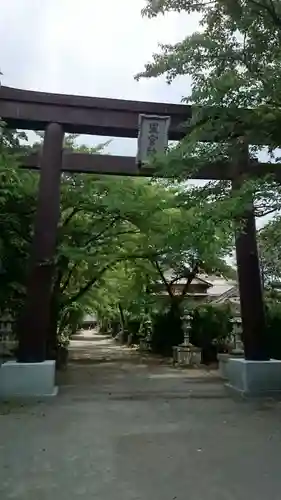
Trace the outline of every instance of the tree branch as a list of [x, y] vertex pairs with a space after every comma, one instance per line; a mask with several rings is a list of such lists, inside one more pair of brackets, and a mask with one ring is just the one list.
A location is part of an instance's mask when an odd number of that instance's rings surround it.
[[85, 247], [86, 247], [92, 242], [96, 241], [98, 239], [104, 234], [111, 228], [112, 228], [117, 221], [122, 219], [122, 217], [121, 216], [117, 216], [111, 221], [109, 225], [104, 228], [103, 229], [103, 230], [98, 233], [98, 234], [93, 237], [91, 237], [87, 242], [86, 240]]
[[[72, 297], [67, 300], [64, 306], [68, 306], [80, 299], [101, 277], [104, 273], [114, 265], [115, 265], [120, 262], [128, 260], [145, 259], [149, 259], [149, 261], [152, 257], [152, 255], [150, 254], [145, 254], [141, 255], [136, 255], [120, 257], [112, 261], [104, 266], [98, 274], [94, 277], [85, 285]], [[154, 255], [155, 259], [156, 255]]]
[[195, 278], [199, 271], [199, 262], [197, 262], [194, 266], [191, 272], [190, 272], [186, 282], [182, 291], [181, 297], [183, 298], [186, 294], [188, 291], [188, 289], [194, 278]]
[[121, 321], [122, 330], [124, 330], [126, 325], [126, 322], [124, 312], [121, 304], [120, 301], [118, 305]]
[[165, 286], [170, 297], [171, 298], [175, 297], [174, 296], [172, 292], [171, 287], [169, 283], [166, 279], [164, 274], [160, 267], [160, 266], [157, 260], [155, 260], [151, 262], [157, 270]]
[[185, 11], [189, 13], [196, 12], [199, 10], [203, 9], [208, 6], [216, 4], [214, 0], [205, 0], [194, 3], [193, 0], [181, 0], [180, 4], [177, 7], [177, 3], [172, 0], [165, 0], [164, 5], [162, 0], [150, 0], [150, 4], [141, 10], [142, 14], [150, 17], [154, 17], [161, 13], [163, 15], [166, 11], [170, 11], [177, 10], [178, 12]]
[[255, 212], [255, 216], [258, 217], [263, 217], [269, 215], [278, 211], [278, 208], [272, 208], [268, 210], [263, 212], [261, 209], [260, 211], [256, 209]]
[[249, 0], [250, 2], [251, 3], [255, 5], [261, 9], [265, 10], [271, 17], [276, 26], [280, 29], [281, 29], [281, 19], [276, 12], [273, 2], [271, 0], [271, 8], [270, 6], [260, 2], [256, 0]]
[[62, 225], [62, 227], [63, 227], [67, 226], [72, 219], [81, 209], [76, 207], [72, 211], [64, 221]]
[[62, 294], [66, 289], [69, 284], [69, 283], [74, 271], [77, 267], [79, 263], [78, 261], [77, 263], [75, 263], [69, 271], [68, 275], [60, 291]]

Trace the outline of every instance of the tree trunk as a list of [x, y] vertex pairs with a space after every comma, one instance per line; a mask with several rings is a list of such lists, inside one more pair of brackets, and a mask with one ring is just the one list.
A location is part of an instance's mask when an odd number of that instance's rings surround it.
[[208, 365], [219, 362], [218, 361], [218, 359], [217, 355], [218, 351], [217, 346], [216, 346], [212, 344], [209, 344], [202, 347], [201, 352], [201, 364]]
[[50, 322], [47, 334], [47, 359], [56, 359], [57, 357], [58, 341], [57, 343], [58, 331], [59, 311], [59, 307], [57, 297], [54, 293], [51, 301]]
[[118, 306], [120, 314], [121, 326], [122, 330], [124, 331], [126, 326], [126, 322], [124, 312], [122, 307], [120, 303], [119, 304]]

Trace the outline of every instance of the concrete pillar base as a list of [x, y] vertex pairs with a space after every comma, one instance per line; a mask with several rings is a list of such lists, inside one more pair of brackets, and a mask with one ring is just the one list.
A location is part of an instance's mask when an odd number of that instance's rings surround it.
[[268, 361], [250, 361], [243, 358], [229, 358], [227, 365], [226, 375], [228, 380], [227, 387], [246, 396], [272, 396], [281, 394], [281, 360], [276, 360], [272, 359]]
[[221, 376], [224, 380], [226, 380], [228, 379], [227, 374], [227, 368], [230, 357], [231, 356], [227, 353], [220, 353], [218, 354], [219, 366], [219, 372]]
[[15, 361], [10, 361], [5, 363], [0, 366], [0, 398], [21, 397], [45, 397], [54, 396], [58, 393], [58, 389], [55, 385], [55, 360], [48, 360], [40, 363], [19, 363]]
[[218, 354], [219, 366], [219, 371], [222, 378], [226, 380], [228, 379], [228, 371], [227, 373], [229, 359], [235, 358], [235, 359], [239, 358], [243, 358], [244, 360], [244, 351], [236, 349], [229, 353], [220, 353]]

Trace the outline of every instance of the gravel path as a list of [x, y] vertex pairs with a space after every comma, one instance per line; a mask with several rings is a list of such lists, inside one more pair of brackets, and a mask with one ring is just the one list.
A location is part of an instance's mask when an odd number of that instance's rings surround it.
[[99, 499], [104, 500], [242, 500], [263, 500], [269, 496], [271, 500], [281, 499], [281, 476], [279, 471], [281, 460], [281, 409], [278, 402], [247, 402], [230, 397], [225, 391], [221, 382], [213, 373], [197, 370], [178, 370], [150, 359], [141, 358], [134, 352], [117, 347], [109, 339], [96, 338], [76, 342], [93, 342], [88, 347], [92, 352], [87, 362], [77, 362], [79, 346], [72, 343], [72, 358], [77, 359], [66, 372], [59, 375], [60, 391], [58, 397], [43, 402], [2, 403], [0, 407], [0, 499], [45, 500]]

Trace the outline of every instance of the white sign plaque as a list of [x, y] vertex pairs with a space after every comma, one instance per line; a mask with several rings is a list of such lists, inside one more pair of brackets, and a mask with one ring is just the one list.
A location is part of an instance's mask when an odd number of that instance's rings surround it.
[[168, 134], [170, 122], [170, 116], [165, 116], [147, 115], [141, 114], [139, 117], [138, 151], [136, 159], [138, 164], [148, 163], [151, 156], [157, 153], [164, 153], [168, 145]]

